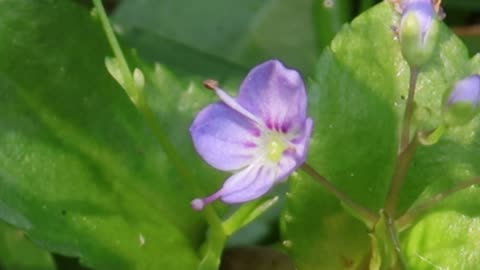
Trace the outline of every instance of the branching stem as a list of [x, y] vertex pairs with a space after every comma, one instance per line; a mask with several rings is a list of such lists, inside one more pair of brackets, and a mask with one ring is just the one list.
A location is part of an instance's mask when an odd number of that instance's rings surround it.
[[410, 71], [410, 77], [408, 93], [402, 125], [400, 141], [399, 152], [395, 164], [394, 172], [387, 195], [385, 206], [385, 210], [389, 217], [395, 218], [396, 210], [401, 189], [403, 185], [409, 164], [415, 152], [418, 142], [417, 134], [410, 140], [411, 126], [411, 122], [413, 115], [415, 105], [414, 100], [418, 74], [419, 72], [417, 68], [411, 66]]
[[416, 148], [418, 144], [417, 136], [415, 136], [405, 149], [401, 152], [397, 158], [394, 171], [394, 174], [391, 181], [389, 190], [387, 194], [387, 197], [385, 205], [385, 210], [388, 215], [393, 218], [395, 217], [395, 214], [401, 189], [403, 185], [404, 181], [410, 161], [415, 153]]
[[452, 188], [446, 191], [438, 193], [438, 194], [432, 197], [426, 201], [415, 207], [410, 209], [395, 222], [400, 231], [404, 230], [416, 220], [419, 216], [427, 211], [436, 205], [441, 201], [445, 199], [451, 195], [457, 192], [465, 189], [475, 185], [480, 185], [480, 177], [477, 177], [467, 181], [462, 181]]

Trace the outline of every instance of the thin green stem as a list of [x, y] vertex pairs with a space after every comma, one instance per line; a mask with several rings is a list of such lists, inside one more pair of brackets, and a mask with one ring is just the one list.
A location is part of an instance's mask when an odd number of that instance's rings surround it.
[[372, 228], [379, 219], [378, 215], [373, 212], [365, 207], [353, 201], [348, 195], [341, 191], [336, 187], [329, 181], [324, 177], [318, 173], [315, 169], [306, 163], [304, 163], [300, 168], [314, 179], [324, 187], [327, 191], [331, 193], [347, 207], [354, 211], [359, 217], [367, 226], [368, 228]]
[[395, 218], [395, 214], [402, 185], [403, 185], [409, 164], [415, 152], [416, 148], [418, 144], [417, 135], [412, 140], [407, 146], [400, 154], [397, 158], [394, 171], [394, 174], [390, 183], [390, 187], [387, 196], [385, 206], [385, 211], [390, 217]]
[[401, 130], [399, 153], [396, 160], [394, 171], [387, 196], [385, 206], [385, 210], [389, 217], [395, 218], [395, 213], [397, 206], [400, 192], [407, 172], [408, 166], [415, 152], [418, 142], [417, 134], [415, 134], [414, 138], [410, 139], [411, 127], [411, 122], [414, 110], [414, 99], [417, 81], [419, 70], [414, 67], [410, 67], [410, 77], [408, 93]]
[[101, 1], [102, 0], [93, 0], [94, 5], [101, 22], [104, 32], [117, 60], [119, 64], [120, 71], [122, 74], [125, 81], [125, 90], [135, 104], [138, 102], [141, 97], [139, 95], [140, 91], [137, 90], [134, 81], [131, 71], [128, 65], [125, 57], [117, 40], [108, 18], [108, 17]]
[[421, 215], [436, 205], [441, 201], [445, 199], [449, 196], [457, 192], [465, 189], [475, 185], [480, 185], [480, 177], [477, 177], [467, 181], [462, 181], [452, 188], [446, 191], [438, 193], [438, 194], [432, 197], [428, 200], [417, 206], [409, 210], [396, 221], [396, 225], [401, 231], [407, 228]]
[[[139, 110], [150, 128], [160, 144], [162, 149], [172, 162], [176, 168], [176, 170], [183, 179], [187, 180], [196, 193], [200, 193], [198, 185], [178, 154], [174, 147], [165, 133], [161, 130], [155, 115], [146, 101], [142, 89], [138, 89], [134, 81], [134, 79], [127, 62], [112, 28], [107, 15], [103, 6], [101, 0], [93, 0], [94, 5], [109, 43], [119, 64], [120, 71], [124, 79], [125, 85], [125, 90], [138, 110]], [[221, 228], [221, 220], [218, 215], [211, 206], [206, 206], [203, 212], [208, 223], [212, 226]]]
[[414, 110], [414, 99], [417, 81], [418, 73], [419, 73], [417, 68], [411, 67], [410, 70], [410, 77], [408, 95], [406, 103], [402, 125], [402, 129], [400, 143], [400, 152], [403, 152], [404, 150], [410, 142], [410, 134], [411, 122]]

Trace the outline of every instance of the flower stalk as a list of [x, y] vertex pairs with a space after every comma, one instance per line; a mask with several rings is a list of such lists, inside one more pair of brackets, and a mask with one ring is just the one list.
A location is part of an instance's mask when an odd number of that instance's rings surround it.
[[409, 86], [408, 93], [404, 115], [402, 124], [402, 128], [400, 140], [400, 147], [399, 152], [403, 152], [404, 150], [410, 142], [411, 132], [411, 122], [413, 115], [415, 104], [414, 99], [417, 81], [419, 71], [418, 68], [412, 67], [411, 66], [410, 71]]
[[144, 97], [143, 95], [143, 91], [139, 91], [136, 86], [135, 81], [126, 60], [118, 41], [113, 30], [111, 26], [107, 15], [102, 3], [101, 0], [93, 0], [94, 5], [98, 16], [101, 22], [102, 27], [112, 50], [118, 62], [118, 67], [124, 81], [125, 86], [125, 90], [132, 101], [136, 106], [143, 102]]
[[458, 192], [476, 185], [480, 185], [480, 177], [476, 177], [472, 179], [467, 181], [462, 181], [452, 188], [446, 191], [437, 194], [426, 201], [415, 207], [410, 209], [403, 215], [395, 221], [397, 229], [398, 227], [400, 232], [408, 228], [417, 218], [448, 197]]
[[408, 93], [401, 130], [401, 135], [400, 139], [399, 152], [395, 165], [394, 172], [387, 195], [385, 206], [385, 211], [391, 218], [395, 218], [398, 201], [400, 193], [407, 171], [410, 160], [412, 159], [418, 144], [418, 136], [416, 133], [412, 139], [410, 139], [411, 129], [411, 122], [415, 106], [414, 99], [418, 76], [419, 70], [413, 67], [410, 67], [410, 77]]
[[395, 218], [400, 192], [403, 185], [409, 164], [415, 152], [418, 145], [418, 139], [416, 135], [415, 136], [405, 149], [401, 152], [397, 158], [395, 165], [394, 174], [392, 178], [387, 196], [385, 207], [385, 211], [390, 217]]

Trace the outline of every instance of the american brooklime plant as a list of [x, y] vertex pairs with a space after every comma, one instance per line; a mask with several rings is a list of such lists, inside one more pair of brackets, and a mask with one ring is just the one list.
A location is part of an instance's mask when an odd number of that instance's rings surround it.
[[[473, 48], [465, 33], [475, 32], [475, 28], [447, 28], [452, 3], [439, 0], [388, 0], [377, 4], [369, 0], [294, 1], [222, 0], [189, 1], [146, 0], [116, 1], [5, 0], [0, 2], [0, 177], [0, 269], [169, 269], [173, 270], [286, 269], [380, 270], [479, 269], [480, 261], [480, 55], [470, 56], [464, 42]], [[480, 5], [459, 1], [464, 8], [468, 6], [471, 18], [480, 12]], [[454, 20], [459, 22], [463, 13], [452, 12]]]

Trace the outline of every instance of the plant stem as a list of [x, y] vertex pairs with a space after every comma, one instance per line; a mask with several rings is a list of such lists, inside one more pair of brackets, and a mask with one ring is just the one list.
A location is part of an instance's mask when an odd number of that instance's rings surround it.
[[126, 60], [112, 28], [105, 10], [102, 4], [101, 0], [93, 0], [94, 5], [101, 22], [104, 32], [117, 60], [119, 64], [119, 67], [125, 81], [125, 90], [129, 96], [136, 105], [140, 98], [142, 98], [138, 94], [142, 92], [137, 90], [134, 81], [131, 71], [129, 68]]
[[414, 67], [410, 67], [410, 77], [408, 95], [406, 103], [402, 125], [402, 130], [400, 142], [400, 151], [398, 152], [403, 152], [405, 148], [406, 148], [410, 141], [410, 134], [411, 120], [413, 115], [414, 109], [414, 100], [415, 92], [417, 81], [418, 73], [418, 69]]
[[[138, 89], [134, 82], [134, 79], [127, 62], [112, 28], [107, 15], [103, 6], [101, 0], [93, 0], [94, 5], [101, 21], [102, 26], [110, 45], [119, 64], [120, 71], [125, 81], [125, 90], [138, 110], [139, 110], [149, 127], [160, 144], [162, 149], [175, 166], [177, 171], [183, 179], [189, 182], [195, 193], [200, 193], [197, 182], [193, 180], [193, 176], [189, 172], [188, 167], [185, 166], [182, 159], [177, 153], [166, 134], [161, 130], [154, 113], [148, 105], [141, 89]], [[203, 211], [206, 221], [212, 226], [221, 228], [221, 220], [215, 210], [210, 206], [206, 206]]]
[[396, 254], [397, 258], [395, 269], [399, 269], [403, 270], [406, 269], [404, 260], [403, 255], [401, 251], [400, 241], [399, 241], [397, 232], [396, 228], [396, 224], [392, 218], [387, 215], [389, 214], [385, 214], [386, 218], [385, 220], [386, 224], [387, 232], [388, 236], [390, 239]]
[[477, 177], [467, 181], [463, 181], [459, 183], [455, 186], [447, 191], [441, 192], [419, 205], [409, 210], [396, 221], [396, 225], [401, 231], [405, 229], [415, 221], [418, 217], [449, 196], [457, 192], [465, 189], [475, 185], [480, 185], [480, 177]]
[[357, 214], [358, 214], [360, 219], [366, 224], [368, 228], [372, 229], [379, 218], [378, 215], [371, 211], [365, 207], [353, 201], [348, 195], [341, 191], [336, 187], [329, 181], [324, 177], [318, 173], [315, 169], [306, 163], [304, 163], [300, 168], [314, 179], [324, 187], [327, 191], [331, 193], [347, 207], [353, 210]]
[[395, 218], [395, 213], [398, 202], [399, 196], [407, 171], [409, 163], [415, 152], [416, 148], [418, 144], [417, 135], [412, 140], [407, 146], [400, 154], [397, 158], [394, 171], [394, 174], [392, 178], [387, 196], [385, 207], [385, 211], [390, 217]]
[[219, 228], [212, 226], [210, 229], [207, 240], [207, 244], [205, 253], [203, 257], [198, 266], [197, 270], [215, 270], [219, 269], [222, 254], [226, 239], [226, 235], [220, 226]]
[[401, 188], [403, 184], [407, 171], [409, 163], [415, 152], [418, 142], [417, 134], [415, 134], [414, 138], [410, 139], [410, 133], [411, 121], [414, 110], [414, 99], [418, 74], [419, 73], [418, 69], [414, 67], [410, 67], [410, 77], [408, 95], [402, 123], [402, 127], [400, 140], [399, 153], [396, 160], [394, 172], [387, 195], [385, 206], [385, 211], [391, 218], [395, 218], [395, 213]]

